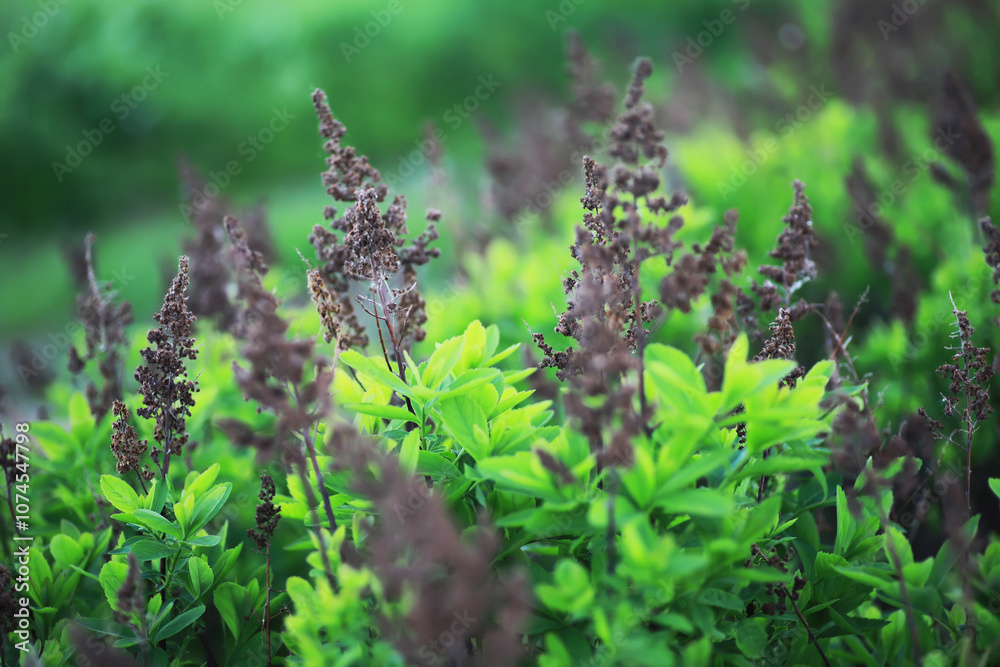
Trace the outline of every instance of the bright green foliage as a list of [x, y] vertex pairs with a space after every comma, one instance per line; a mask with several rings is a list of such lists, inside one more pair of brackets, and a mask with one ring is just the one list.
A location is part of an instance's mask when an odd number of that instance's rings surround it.
[[286, 584], [289, 597], [296, 611], [286, 622], [285, 642], [296, 657], [288, 664], [350, 666], [403, 667], [404, 663], [390, 645], [370, 635], [369, 629], [382, 601], [379, 580], [367, 569], [356, 570], [340, 562], [338, 548], [346, 534], [342, 527], [332, 537], [330, 553], [332, 562], [338, 574], [338, 589], [335, 593], [323, 576], [309, 581], [296, 577], [289, 578]]
[[[469, 283], [447, 294], [448, 311], [428, 321], [429, 338], [406, 357], [406, 381], [375, 349], [346, 351], [335, 357], [334, 410], [318, 429], [317, 444], [344, 417], [378, 442], [404, 472], [428, 480], [462, 532], [472, 532], [484, 515], [501, 540], [492, 565], [497, 572], [522, 572], [531, 591], [531, 614], [521, 631], [531, 664], [552, 667], [579, 665], [780, 665], [831, 664], [902, 665], [953, 665], [993, 664], [1000, 635], [1000, 541], [991, 534], [981, 554], [966, 557], [961, 538], [977, 534], [977, 515], [931, 557], [915, 556], [914, 525], [891, 522], [892, 487], [860, 494], [872, 477], [872, 458], [854, 483], [834, 473], [827, 438], [843, 400], [857, 403], [868, 382], [879, 423], [893, 428], [918, 405], [931, 405], [947, 385], [933, 374], [954, 329], [949, 289], [988, 343], [998, 347], [990, 268], [983, 261], [975, 229], [923, 170], [884, 211], [898, 239], [907, 240], [924, 283], [912, 323], [862, 315], [853, 323], [849, 351], [863, 380], [850, 386], [846, 367], [819, 360], [792, 389], [778, 387], [796, 363], [776, 360], [755, 363], [746, 337], [737, 338], [720, 368], [704, 367], [689, 342], [711, 315], [711, 295], [694, 300], [691, 315], [672, 314], [655, 336], [645, 352], [644, 386], [654, 413], [650, 435], [633, 439], [633, 464], [601, 469], [579, 427], [524, 385], [534, 369], [520, 369], [517, 342], [553, 325], [552, 306], [566, 298], [556, 277], [573, 265], [565, 243], [580, 216], [579, 193], [571, 186], [553, 205], [555, 232], [533, 217], [519, 228], [519, 240], [494, 239], [483, 254], [462, 258]], [[46, 501], [33, 527], [31, 604], [38, 642], [32, 647], [46, 665], [76, 665], [73, 623], [152, 665], [200, 664], [200, 637], [212, 628], [220, 663], [235, 666], [261, 659], [265, 616], [272, 618], [271, 651], [277, 665], [404, 665], [387, 627], [404, 633], [413, 600], [408, 590], [391, 603], [373, 566], [345, 563], [345, 546], [364, 554], [369, 527], [384, 519], [320, 446], [319, 471], [306, 470], [313, 498], [296, 475], [276, 475], [283, 522], [267, 557], [243, 542], [253, 517], [259, 466], [212, 425], [218, 417], [237, 417], [258, 433], [274, 433], [275, 416], [257, 413], [235, 386], [232, 368], [236, 345], [228, 336], [199, 329], [201, 391], [188, 426], [196, 446], [190, 475], [178, 469], [147, 487], [110, 473], [111, 416], [95, 423], [83, 395], [61, 382], [50, 390], [50, 403], [66, 407], [53, 421], [33, 423], [32, 496]], [[892, 295], [882, 267], [863, 267], [865, 237], [839, 179], [878, 140], [874, 115], [833, 99], [754, 173], [752, 186], [721, 192], [748, 146], [730, 134], [696, 132], [673, 143], [692, 196], [678, 239], [701, 242], [726, 206], [742, 212], [737, 245], [747, 248], [752, 268], [770, 251], [788, 202], [784, 194], [792, 174], [808, 183], [823, 243], [840, 265], [863, 268], [821, 275], [802, 292], [816, 302], [833, 286], [848, 308], [867, 286], [873, 303], [885, 307]], [[137, 562], [147, 593], [147, 607], [123, 613], [119, 592], [128, 577], [130, 555]], [[926, 119], [902, 109], [899, 120], [906, 155], [927, 149]], [[875, 186], [885, 189], [901, 174], [887, 160], [865, 157]], [[799, 337], [800, 360], [824, 358], [815, 330]], [[652, 289], [670, 268], [647, 263], [639, 279]], [[316, 490], [327, 489], [338, 528], [330, 532]], [[984, 434], [973, 449], [977, 461], [996, 455], [995, 441]], [[296, 330], [318, 331], [317, 314], [293, 312]], [[911, 473], [898, 462], [878, 476], [905, 482]], [[750, 146], [778, 136], [767, 132], [751, 137]], [[141, 438], [151, 437], [151, 424], [137, 423]], [[990, 479], [987, 486], [1000, 498], [1000, 480]], [[826, 390], [836, 371], [841, 388]], [[948, 449], [942, 471], [958, 456]], [[146, 341], [137, 334], [131, 357]]]
[[[679, 349], [653, 344], [646, 352], [646, 383], [658, 426], [650, 437], [635, 439], [635, 463], [628, 468], [599, 470], [583, 436], [570, 429], [548, 426], [547, 404], [511, 407], [522, 395], [508, 383], [523, 374], [493, 370], [495, 330], [473, 322], [462, 336], [441, 343], [428, 361], [411, 368], [407, 385], [384, 371], [384, 361], [346, 352], [340, 359], [357, 371], [361, 386], [340, 379], [340, 392], [387, 398], [393, 389], [411, 398], [416, 414], [386, 405], [355, 403], [359, 422], [398, 454], [401, 467], [432, 476], [436, 489], [468, 527], [475, 524], [475, 510], [485, 507], [505, 538], [496, 566], [518, 565], [530, 573], [537, 602], [526, 638], [540, 665], [617, 664], [623, 665], [748, 664], [817, 664], [817, 645], [836, 663], [888, 664], [912, 659], [900, 582], [903, 576], [926, 651], [941, 645], [936, 623], [958, 634], [961, 609], [945, 550], [938, 558], [915, 563], [902, 532], [881, 522], [892, 494], [884, 490], [880, 502], [862, 497], [860, 516], [852, 514], [839, 480], [824, 469], [829, 458], [819, 435], [829, 430], [833, 413], [821, 406], [833, 364], [824, 361], [814, 366], [794, 389], [777, 387], [794, 365], [783, 361], [749, 362], [745, 337], [733, 344], [720, 391], [708, 391], [700, 369]], [[397, 664], [387, 646], [359, 630], [380, 618], [401, 618], [382, 604], [378, 584], [369, 570], [356, 570], [340, 562], [337, 549], [328, 548], [341, 589], [334, 593], [316, 569], [312, 583], [289, 579], [288, 591], [297, 611], [287, 621], [285, 640], [301, 657], [331, 664]], [[820, 541], [814, 511], [827, 506], [837, 517], [833, 543]], [[801, 576], [796, 602], [775, 615], [761, 612], [780, 599], [768, 590], [793, 589]], [[567, 466], [572, 483], [544, 467], [536, 451], [542, 449]], [[771, 477], [776, 490], [758, 502], [760, 476]], [[734, 425], [747, 424], [747, 445], [738, 447]], [[787, 571], [763, 561], [777, 553], [786, 563]], [[989, 560], [1000, 573], [1000, 551], [991, 547]], [[331, 643], [317, 640], [321, 630], [343, 639]], [[896, 568], [889, 541], [899, 554], [902, 571]], [[342, 525], [333, 545], [346, 535]]]

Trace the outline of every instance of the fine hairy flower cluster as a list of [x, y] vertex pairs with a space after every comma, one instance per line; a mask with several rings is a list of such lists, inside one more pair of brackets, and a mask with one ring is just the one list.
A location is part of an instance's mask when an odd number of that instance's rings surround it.
[[273, 502], [276, 492], [274, 480], [266, 471], [261, 474], [261, 489], [258, 496], [261, 502], [256, 506], [256, 528], [248, 529], [247, 533], [261, 551], [266, 550], [281, 518], [280, 505], [276, 506]]
[[[323, 175], [328, 194], [336, 201], [350, 204], [340, 217], [336, 208], [329, 206], [324, 209], [324, 217], [331, 221], [329, 229], [317, 224], [309, 238], [316, 251], [320, 264], [318, 270], [328, 285], [331, 295], [339, 301], [340, 345], [342, 349], [367, 346], [368, 337], [355, 309], [350, 294], [353, 281], [367, 282], [372, 297], [355, 297], [375, 319], [381, 336], [381, 327], [385, 326], [397, 352], [424, 338], [422, 326], [426, 321], [425, 303], [418, 290], [416, 269], [441, 253], [428, 247], [439, 236], [436, 225], [441, 215], [436, 211], [427, 212], [427, 229], [406, 245], [407, 225], [406, 198], [398, 194], [383, 213], [380, 206], [390, 194], [380, 172], [369, 163], [367, 156], [358, 156], [355, 148], [340, 144], [347, 128], [333, 117], [324, 93], [318, 89], [312, 97], [320, 122], [320, 134], [324, 138], [328, 169]], [[402, 287], [390, 286], [399, 273]], [[371, 311], [363, 305], [365, 300], [371, 305]]]
[[17, 459], [17, 444], [15, 439], [4, 437], [3, 432], [2, 424], [0, 424], [0, 467], [4, 472], [4, 482], [8, 487], [16, 481], [17, 471], [16, 467]]
[[762, 284], [753, 283], [753, 291], [760, 299], [760, 309], [765, 312], [782, 306], [787, 309], [791, 320], [796, 322], [812, 310], [802, 299], [792, 307], [791, 296], [806, 282], [816, 277], [817, 269], [811, 253], [819, 244], [813, 228], [811, 207], [802, 182], [795, 180], [793, 184], [794, 192], [794, 202], [788, 213], [783, 219], [786, 227], [778, 237], [777, 246], [768, 254], [773, 258], [781, 260], [781, 266], [766, 265], [759, 267], [759, 271], [767, 280]]
[[17, 626], [17, 620], [15, 614], [22, 608], [19, 602], [19, 597], [15, 589], [15, 583], [13, 574], [7, 566], [0, 564], [0, 631], [7, 635], [13, 632]]
[[[180, 161], [180, 175], [187, 202], [181, 206], [181, 210], [194, 228], [196, 235], [184, 241], [183, 250], [190, 262], [189, 308], [198, 318], [215, 320], [219, 329], [240, 335], [234, 328], [239, 320], [239, 306], [230, 295], [233, 278], [231, 266], [227, 259], [227, 251], [222, 221], [234, 208], [222, 195], [208, 196], [208, 182], [188, 162]], [[265, 219], [263, 206], [259, 204], [243, 216], [249, 246], [265, 256], [273, 256], [272, 240]]]
[[111, 449], [117, 461], [116, 470], [122, 475], [134, 470], [140, 478], [147, 481], [153, 478], [153, 474], [148, 465], [141, 464], [141, 459], [148, 449], [147, 440], [140, 441], [134, 428], [129, 422], [129, 413], [125, 404], [116, 400], [113, 404], [112, 410], [115, 420], [112, 425], [112, 440]]
[[105, 384], [100, 389], [94, 382], [88, 382], [86, 393], [92, 414], [99, 420], [107, 413], [113, 402], [123, 397], [122, 381], [124, 356], [127, 348], [126, 327], [134, 321], [131, 304], [127, 301], [116, 303], [116, 295], [109, 283], [99, 283], [95, 277], [93, 257], [94, 234], [88, 234], [85, 240], [84, 262], [86, 271], [86, 291], [78, 295], [76, 313], [85, 333], [85, 350], [82, 355], [75, 345], [70, 347], [69, 370], [75, 374], [82, 372], [88, 360], [98, 359], [98, 371]]
[[[314, 342], [310, 339], [287, 339], [289, 323], [277, 313], [278, 301], [273, 294], [264, 289], [260, 278], [268, 269], [260, 253], [251, 250], [237, 219], [229, 215], [225, 220], [225, 227], [232, 245], [232, 257], [238, 278], [238, 299], [243, 303], [243, 319], [239, 325], [245, 339], [241, 355], [250, 363], [247, 369], [234, 360], [233, 365], [236, 381], [247, 400], [255, 400], [261, 408], [277, 415], [279, 422], [273, 435], [255, 433], [249, 426], [235, 420], [223, 420], [219, 424], [236, 444], [254, 447], [262, 460], [284, 450], [291, 432], [311, 427], [321, 416], [327, 403], [325, 387], [330, 384], [329, 363], [324, 359], [313, 360]], [[305, 382], [306, 366], [315, 363], [317, 376], [310, 382]], [[317, 411], [309, 410], [306, 404], [318, 400], [319, 404]]]
[[578, 33], [570, 31], [567, 35], [567, 49], [568, 71], [572, 80], [571, 88], [573, 99], [567, 108], [565, 122], [568, 138], [571, 144], [584, 150], [590, 149], [593, 145], [593, 140], [584, 130], [583, 125], [588, 122], [606, 124], [614, 118], [616, 94], [612, 84], [600, 80], [598, 65], [587, 51]]
[[[986, 264], [993, 269], [992, 277], [994, 285], [1000, 285], [1000, 232], [988, 216], [980, 220], [980, 228], [984, 235], [986, 240], [986, 244], [983, 248]], [[1000, 304], [1000, 289], [996, 289], [991, 292], [990, 296], [993, 303]], [[995, 322], [1000, 324], [1000, 318], [996, 318]]]
[[[943, 397], [945, 417], [960, 417], [963, 422], [968, 423], [985, 420], [994, 411], [989, 401], [989, 385], [995, 371], [993, 365], [988, 358], [990, 349], [975, 346], [972, 341], [974, 329], [969, 320], [966, 311], [961, 311], [956, 308], [954, 312], [957, 323], [956, 337], [960, 344], [952, 358], [955, 363], [944, 363], [937, 368], [937, 374], [950, 379], [949, 394]], [[930, 420], [931, 427], [942, 437], [943, 426], [940, 421]], [[959, 404], [963, 399], [967, 402], [965, 408], [960, 408]]]
[[[925, 408], [920, 408], [919, 414], [927, 420], [927, 426], [935, 438], [952, 444], [966, 453], [966, 521], [971, 517], [971, 480], [973, 436], [979, 423], [989, 417], [994, 411], [990, 403], [989, 388], [995, 372], [994, 364], [989, 359], [990, 348], [976, 346], [973, 342], [974, 329], [965, 311], [959, 310], [952, 299], [953, 311], [958, 329], [953, 336], [960, 342], [952, 358], [953, 363], [945, 363], [938, 367], [937, 374], [950, 380], [947, 395], [942, 395], [944, 415], [949, 418], [958, 417], [963, 425], [957, 432], [946, 433], [942, 422], [929, 416]], [[956, 441], [955, 433], [964, 433], [965, 439]]]
[[984, 215], [990, 211], [990, 193], [996, 179], [995, 159], [992, 141], [981, 120], [971, 91], [955, 72], [949, 71], [944, 76], [934, 109], [933, 135], [948, 137], [944, 151], [960, 165], [966, 176], [966, 184], [960, 185], [939, 169], [932, 172], [938, 179], [968, 201], [974, 219]]
[[[198, 389], [196, 380], [189, 379], [185, 360], [196, 360], [198, 353], [192, 333], [192, 328], [195, 317], [188, 307], [186, 296], [189, 266], [188, 257], [182, 256], [179, 261], [179, 269], [165, 298], [161, 310], [153, 315], [160, 326], [148, 332], [147, 339], [151, 345], [140, 352], [145, 363], [137, 368], [134, 378], [140, 383], [140, 392], [143, 396], [143, 406], [136, 411], [140, 417], [155, 420], [153, 439], [160, 445], [150, 452], [165, 478], [169, 471], [170, 457], [180, 455], [189, 439], [186, 429], [186, 420], [194, 403], [193, 395]], [[159, 459], [161, 451], [163, 455], [162, 465]]]
[[[631, 438], [643, 430], [648, 418], [642, 384], [637, 387], [624, 379], [632, 372], [641, 373], [647, 326], [661, 313], [656, 300], [642, 300], [638, 271], [642, 262], [659, 257], [669, 265], [678, 244], [672, 238], [683, 222], [676, 216], [666, 226], [642, 221], [643, 212], [654, 216], [671, 213], [687, 202], [681, 194], [668, 199], [655, 194], [660, 184], [659, 172], [667, 157], [662, 131], [655, 129], [652, 106], [642, 101], [646, 79], [653, 73], [649, 59], [639, 60], [625, 100], [625, 109], [612, 129], [609, 156], [619, 161], [612, 171], [587, 155], [583, 160], [586, 194], [581, 200], [585, 213], [570, 252], [581, 265], [563, 283], [568, 299], [566, 311], [560, 316], [556, 332], [576, 341], [577, 345], [557, 352], [540, 332], [531, 335], [544, 356], [539, 366], [556, 368], [559, 380], [570, 381], [575, 390], [566, 396], [566, 411], [580, 420], [593, 450], [600, 452], [602, 465], [614, 461], [627, 464], [631, 459]], [[609, 448], [604, 446], [604, 427], [616, 422], [615, 415], [620, 417]], [[605, 397], [602, 405], [595, 407], [585, 401], [583, 397]], [[641, 399], [638, 413], [630, 406], [637, 390]]]

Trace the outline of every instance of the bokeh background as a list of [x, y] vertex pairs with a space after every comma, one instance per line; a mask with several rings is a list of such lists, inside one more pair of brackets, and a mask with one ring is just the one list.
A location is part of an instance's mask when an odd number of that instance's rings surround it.
[[[997, 1], [707, 0], [683, 2], [568, 0], [525, 2], [250, 0], [184, 0], [114, 3], [101, 0], [5, 0], [0, 6], [0, 156], [0, 382], [17, 391], [28, 389], [15, 372], [18, 359], [61, 344], [79, 287], [82, 240], [95, 231], [99, 278], [113, 281], [143, 326], [160, 301], [183, 244], [197, 237], [186, 210], [182, 164], [196, 170], [238, 214], [262, 205], [279, 269], [301, 272], [297, 249], [311, 257], [307, 235], [329, 201], [319, 180], [324, 158], [310, 97], [317, 86], [327, 91], [334, 113], [349, 128], [346, 140], [394, 180], [393, 191], [408, 196], [414, 221], [430, 206], [444, 211], [443, 257], [425, 275], [432, 315], [455, 311], [454, 328], [462, 328], [469, 315], [511, 321], [551, 327], [569, 254], [546, 266], [522, 253], [526, 247], [563, 253], [578, 221], [582, 178], [566, 143], [556, 140], [572, 91], [566, 56], [567, 33], [575, 30], [621, 99], [635, 58], [649, 55], [657, 67], [648, 89], [671, 154], [666, 170], [669, 186], [690, 195], [685, 217], [693, 230], [718, 222], [728, 207], [740, 208], [739, 241], [758, 257], [771, 248], [791, 199], [791, 179], [805, 180], [817, 213], [816, 226], [838, 252], [825, 256], [825, 286], [835, 282], [849, 305], [869, 286], [871, 307], [859, 313], [859, 325], [890, 319], [896, 297], [886, 276], [868, 268], [863, 245], [851, 236], [855, 207], [846, 180], [860, 157], [879, 191], [932, 146], [935, 106], [948, 72], [957, 73], [977, 105], [989, 135], [997, 130]], [[932, 179], [934, 169], [962, 171], [939, 154], [923, 162], [885, 210], [898, 224], [914, 279], [931, 274], [953, 238], [974, 235], [973, 211]], [[489, 275], [524, 289], [503, 295], [487, 293]], [[452, 333], [447, 315], [430, 321], [431, 338]], [[440, 159], [433, 169], [425, 140], [436, 129]], [[917, 209], [925, 226], [907, 231], [906, 219]], [[902, 252], [898, 244], [887, 253], [890, 262]]]

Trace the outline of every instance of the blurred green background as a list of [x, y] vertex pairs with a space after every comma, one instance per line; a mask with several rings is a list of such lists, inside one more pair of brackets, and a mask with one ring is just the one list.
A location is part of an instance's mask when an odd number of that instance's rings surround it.
[[[74, 283], [69, 257], [89, 229], [97, 233], [98, 277], [115, 281], [143, 324], [158, 306], [183, 241], [196, 233], [184, 216], [177, 161], [184, 157], [241, 210], [263, 200], [279, 260], [298, 273], [297, 247], [312, 256], [306, 237], [329, 201], [320, 182], [324, 156], [310, 97], [316, 87], [326, 90], [335, 115], [349, 128], [346, 139], [385, 173], [398, 170], [419, 147], [427, 122], [442, 129], [447, 192], [433, 186], [424, 163], [392, 189], [409, 197], [413, 221], [428, 207], [444, 209], [443, 261], [428, 267], [426, 290], [441, 310], [472, 300], [453, 328], [495, 306], [472, 274], [505, 253], [514, 266], [524, 245], [561, 252], [571, 239], [583, 184], [578, 168], [554, 207], [559, 222], [519, 236], [491, 202], [491, 178], [485, 166], [490, 142], [509, 152], [525, 151], [524, 124], [546, 119], [571, 98], [565, 58], [566, 32], [576, 30], [622, 98], [635, 57], [650, 56], [657, 67], [648, 89], [672, 156], [667, 169], [670, 186], [687, 191], [693, 203], [683, 214], [694, 229], [717, 222], [728, 206], [741, 208], [740, 241], [757, 258], [772, 246], [791, 198], [791, 179], [807, 181], [821, 232], [845, 246], [842, 228], [852, 220], [844, 180], [857, 153], [870, 156], [869, 169], [889, 180], [908, 157], [930, 145], [928, 111], [944, 71], [960, 71], [992, 129], [997, 98], [997, 2], [715, 0], [682, 2], [570, 0], [534, 2], [354, 1], [150, 0], [119, 4], [100, 0], [6, 0], [0, 7], [4, 38], [0, 48], [0, 203], [0, 343], [24, 338], [31, 350], [58, 338], [73, 317]], [[513, 271], [536, 276], [532, 296], [516, 304], [532, 323], [551, 316], [568, 253], [553, 265]], [[768, 136], [780, 140], [778, 153], [730, 197], [720, 186]], [[829, 264], [851, 302], [872, 279], [846, 270], [845, 262], [863, 262], [859, 251]], [[895, 206], [955, 210], [945, 190], [937, 189], [930, 201], [901, 198]], [[913, 239], [917, 267], [926, 271], [938, 261], [941, 247]], [[800, 112], [814, 90], [822, 91], [822, 103], [804, 120], [781, 126], [783, 117]], [[484, 79], [498, 83], [467, 115], [454, 110], [473, 96]], [[452, 333], [448, 317], [430, 323], [432, 336]], [[494, 312], [519, 324], [522, 312]], [[10, 375], [10, 361], [3, 360], [0, 375]]]

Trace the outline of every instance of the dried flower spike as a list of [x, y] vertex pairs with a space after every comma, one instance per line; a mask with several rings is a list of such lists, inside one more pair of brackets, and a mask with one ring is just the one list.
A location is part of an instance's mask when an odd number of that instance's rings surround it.
[[129, 423], [129, 413], [125, 404], [116, 400], [113, 404], [112, 410], [115, 420], [112, 425], [112, 440], [111, 449], [117, 461], [116, 470], [123, 475], [133, 470], [143, 479], [147, 481], [153, 478], [153, 474], [149, 469], [148, 465], [142, 466], [141, 458], [148, 448], [147, 440], [139, 441], [136, 431]]
[[[325, 207], [323, 216], [331, 221], [330, 230], [317, 224], [309, 238], [321, 263], [318, 270], [340, 302], [339, 314], [341, 347], [366, 346], [369, 338], [358, 318], [349, 295], [352, 280], [367, 282], [373, 295], [368, 301], [374, 310], [365, 309], [375, 320], [381, 337], [383, 327], [387, 329], [396, 359], [401, 361], [401, 352], [426, 335], [420, 325], [426, 321], [424, 302], [417, 289], [416, 267], [440, 255], [440, 250], [427, 248], [439, 236], [436, 227], [440, 214], [434, 211], [428, 213], [426, 231], [406, 246], [404, 237], [407, 233], [406, 197], [396, 196], [383, 214], [380, 205], [388, 197], [388, 188], [378, 170], [371, 166], [366, 156], [358, 156], [354, 148], [342, 146], [340, 142], [346, 131], [343, 125], [334, 119], [322, 91], [316, 90], [312, 98], [320, 120], [320, 133], [326, 140], [324, 147], [329, 156], [326, 161], [329, 168], [322, 176], [328, 192], [335, 201], [351, 203], [340, 218], [335, 207]], [[391, 287], [394, 277], [401, 272], [404, 285], [399, 288]], [[336, 231], [343, 232], [343, 238], [338, 237]]]
[[[160, 311], [153, 316], [161, 326], [149, 332], [147, 338], [151, 346], [142, 350], [141, 355], [145, 363], [137, 368], [134, 378], [139, 382], [144, 405], [136, 411], [143, 418], [155, 420], [154, 439], [162, 448], [163, 462], [160, 466], [163, 477], [169, 472], [170, 457], [180, 454], [190, 438], [186, 432], [186, 420], [194, 403], [193, 395], [197, 390], [197, 381], [187, 379], [186, 360], [195, 360], [198, 353], [191, 335], [195, 317], [188, 308], [185, 294], [188, 283], [188, 257], [182, 256], [179, 262], [179, 269]], [[158, 459], [161, 450], [155, 448], [152, 453], [155, 463]]]
[[82, 372], [87, 361], [98, 359], [98, 370], [105, 384], [100, 388], [92, 382], [88, 382], [86, 393], [91, 412], [99, 421], [111, 407], [112, 402], [123, 397], [122, 380], [122, 366], [128, 343], [125, 327], [133, 322], [132, 305], [126, 301], [115, 303], [116, 294], [109, 283], [99, 283], [95, 277], [93, 254], [94, 234], [88, 234], [85, 240], [84, 260], [87, 290], [77, 296], [77, 318], [83, 326], [85, 333], [85, 351], [82, 355], [74, 345], [70, 347], [69, 370], [74, 374]]
[[260, 502], [256, 508], [256, 528], [248, 529], [247, 533], [261, 551], [266, 550], [281, 517], [280, 513], [281, 507], [273, 504], [273, 499], [276, 492], [274, 481], [266, 471], [261, 474], [261, 489], [259, 493]]

